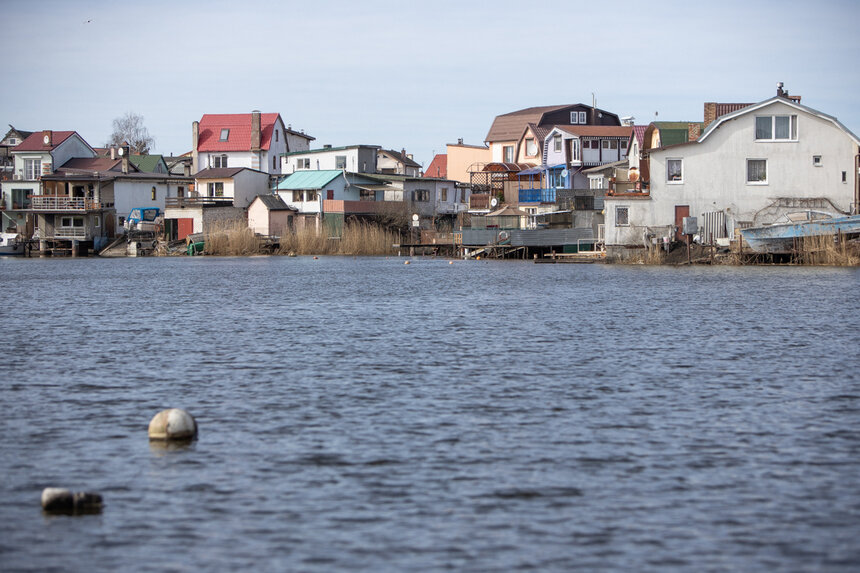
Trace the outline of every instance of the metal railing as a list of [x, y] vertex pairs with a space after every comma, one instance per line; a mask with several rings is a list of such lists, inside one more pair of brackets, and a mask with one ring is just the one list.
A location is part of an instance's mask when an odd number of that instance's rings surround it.
[[556, 188], [547, 188], [545, 189], [519, 189], [519, 203], [554, 203], [556, 200]]
[[93, 200], [84, 198], [75, 198], [64, 196], [59, 196], [35, 195], [31, 197], [31, 210], [61, 211], [76, 211], [99, 210], [103, 208], [102, 204]]
[[87, 230], [82, 227], [56, 227], [52, 233], [49, 233], [42, 229], [37, 229], [34, 234], [34, 238], [45, 239], [87, 239]]

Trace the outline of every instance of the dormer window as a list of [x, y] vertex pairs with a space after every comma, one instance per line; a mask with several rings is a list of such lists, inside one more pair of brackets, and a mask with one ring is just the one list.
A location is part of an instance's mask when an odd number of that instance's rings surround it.
[[229, 133], [230, 130], [227, 128], [223, 128], [220, 133], [220, 137], [219, 141], [224, 142], [228, 141]]

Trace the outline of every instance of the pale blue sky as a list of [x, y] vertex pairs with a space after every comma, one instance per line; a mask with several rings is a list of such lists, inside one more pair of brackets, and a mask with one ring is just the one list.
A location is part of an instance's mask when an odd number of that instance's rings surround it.
[[487, 1], [388, 2], [375, 0], [119, 2], [15, 0], [1, 2], [0, 34], [6, 57], [0, 97], [0, 126], [10, 123], [23, 130], [76, 130], [94, 146], [105, 144], [114, 118], [129, 110], [143, 115], [158, 152], [179, 154], [191, 149], [191, 123], [205, 113], [280, 112], [285, 122], [316, 137], [315, 146], [363, 143], [407, 150], [425, 165], [450, 142], [481, 143], [496, 115], [532, 106], [591, 102], [594, 93], [599, 107], [646, 124], [654, 119], [702, 121], [703, 101], [756, 102], [775, 94], [777, 80], [809, 106], [836, 117], [851, 130], [860, 134], [860, 33], [860, 3], [855, 0], [698, 2], [692, 1]]

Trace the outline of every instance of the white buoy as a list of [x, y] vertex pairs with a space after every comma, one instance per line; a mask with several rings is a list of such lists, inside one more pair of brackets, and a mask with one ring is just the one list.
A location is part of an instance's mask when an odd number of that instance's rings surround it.
[[161, 411], [154, 416], [150, 422], [148, 432], [150, 440], [191, 440], [197, 437], [197, 425], [195, 419], [187, 411], [175, 408]]
[[43, 490], [41, 498], [41, 504], [44, 511], [48, 513], [65, 514], [73, 514], [96, 513], [101, 511], [103, 504], [102, 497], [99, 493], [83, 492], [72, 493], [69, 489], [61, 488], [52, 488], [50, 487]]

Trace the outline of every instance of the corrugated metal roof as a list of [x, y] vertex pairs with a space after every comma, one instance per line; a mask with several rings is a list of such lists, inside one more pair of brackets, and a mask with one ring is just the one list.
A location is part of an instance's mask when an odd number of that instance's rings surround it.
[[279, 184], [277, 190], [314, 190], [321, 189], [339, 176], [343, 176], [343, 171], [337, 170], [315, 170], [311, 171], [300, 171], [292, 174]]

